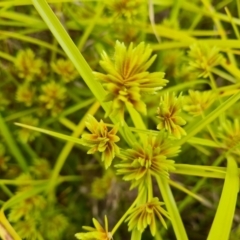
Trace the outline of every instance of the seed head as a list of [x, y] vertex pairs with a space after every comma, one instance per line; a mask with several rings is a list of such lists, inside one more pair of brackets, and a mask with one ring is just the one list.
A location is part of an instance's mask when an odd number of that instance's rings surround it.
[[122, 121], [124, 117], [124, 108], [127, 104], [133, 107], [138, 111], [146, 115], [146, 104], [140, 99], [144, 93], [153, 93], [165, 86], [168, 81], [164, 79], [164, 72], [158, 72], [150, 73], [147, 71], [157, 56], [155, 55], [151, 57], [152, 50], [142, 42], [134, 48], [132, 42], [128, 48], [122, 43], [116, 41], [114, 58], [112, 61], [104, 51], [102, 57], [102, 61], [100, 61], [100, 66], [107, 72], [104, 74], [95, 72], [96, 76], [103, 84], [108, 93], [104, 101], [112, 101], [111, 114], [114, 115], [118, 115]]
[[105, 221], [105, 228], [103, 228], [99, 222], [94, 218], [93, 219], [94, 228], [92, 227], [87, 226], [83, 226], [83, 229], [87, 230], [89, 232], [85, 233], [79, 233], [75, 234], [75, 236], [77, 239], [84, 240], [112, 240], [112, 236], [111, 232], [108, 232], [108, 221], [106, 215], [104, 219]]
[[35, 80], [35, 77], [41, 75], [41, 70], [44, 66], [44, 64], [42, 60], [40, 59], [36, 59], [35, 56], [34, 52], [30, 49], [26, 49], [28, 50], [20, 50], [17, 55], [16, 58], [15, 62], [15, 66], [17, 70], [18, 74], [19, 77], [22, 78], [27, 81], [31, 81]]
[[157, 110], [157, 117], [160, 121], [158, 125], [157, 124], [157, 129], [161, 130], [164, 129], [169, 133], [176, 137], [177, 138], [181, 138], [182, 135], [186, 135], [185, 131], [181, 126], [186, 124], [186, 122], [180, 115], [180, 114], [182, 107], [182, 99], [181, 95], [177, 98], [174, 93], [168, 93], [167, 91], [167, 93], [160, 97], [160, 101], [159, 106]]
[[55, 115], [64, 107], [65, 103], [66, 95], [66, 91], [65, 87], [62, 86], [53, 81], [52, 81], [48, 83], [47, 83], [42, 86], [42, 93], [39, 97], [40, 102], [42, 102], [43, 103], [45, 108], [51, 110], [52, 114]]
[[171, 141], [166, 138], [166, 134], [161, 131], [157, 137], [149, 136], [144, 144], [138, 143], [135, 144], [132, 149], [130, 149], [121, 152], [120, 158], [122, 159], [122, 162], [116, 165], [117, 169], [117, 174], [122, 175], [124, 180], [132, 182], [131, 188], [138, 186], [142, 187], [145, 183], [146, 178], [149, 173], [153, 175], [162, 175], [168, 178], [169, 176], [169, 171], [174, 170], [174, 161], [167, 158], [169, 157], [176, 156], [179, 151], [179, 147], [173, 147]]
[[28, 107], [30, 107], [33, 103], [35, 95], [35, 88], [32, 88], [28, 85], [30, 84], [24, 84], [20, 86], [19, 86], [16, 93], [16, 99], [18, 102], [22, 102], [23, 103]]
[[210, 48], [208, 45], [202, 45], [194, 44], [190, 46], [190, 50], [188, 53], [189, 59], [190, 59], [189, 63], [191, 70], [198, 72], [198, 77], [200, 77], [207, 78], [212, 68], [220, 64], [223, 59], [223, 58], [221, 54], [219, 54], [219, 49], [215, 46]]
[[51, 65], [52, 69], [61, 77], [63, 81], [67, 83], [74, 80], [78, 75], [78, 73], [75, 68], [71, 61], [62, 59], [58, 59], [55, 64], [54, 61]]
[[228, 120], [226, 122], [222, 123], [220, 129], [219, 127], [218, 136], [220, 138], [222, 143], [223, 143], [223, 147], [229, 150], [231, 149], [232, 151], [233, 152], [239, 155], [240, 155], [239, 145], [240, 143], [240, 127], [239, 118], [238, 120], [237, 118], [232, 121]]
[[158, 218], [164, 227], [167, 228], [167, 226], [163, 216], [169, 218], [170, 218], [169, 215], [166, 210], [161, 207], [164, 203], [159, 201], [157, 197], [153, 198], [148, 202], [137, 207], [136, 207], [130, 211], [129, 215], [126, 221], [128, 221], [129, 231], [131, 231], [135, 228], [139, 230], [141, 232], [143, 232], [145, 228], [149, 225], [152, 236], [155, 236], [156, 230], [156, 218]]
[[87, 120], [86, 122], [86, 126], [91, 133], [92, 134], [83, 134], [82, 137], [82, 144], [86, 146], [91, 147], [89, 151], [86, 153], [91, 154], [92, 154], [98, 151], [102, 153], [102, 161], [104, 162], [106, 170], [110, 165], [111, 165], [112, 161], [115, 156], [116, 153], [119, 153], [119, 149], [115, 142], [118, 142], [120, 139], [116, 134], [118, 130], [118, 126], [113, 127], [109, 132], [108, 129], [104, 122], [101, 119], [99, 123], [93, 116], [89, 115]]
[[204, 91], [204, 92], [189, 90], [189, 96], [185, 97], [184, 105], [183, 109], [191, 114], [191, 115], [196, 116], [200, 115], [209, 107], [210, 107], [215, 100], [216, 99], [216, 95], [210, 91]]

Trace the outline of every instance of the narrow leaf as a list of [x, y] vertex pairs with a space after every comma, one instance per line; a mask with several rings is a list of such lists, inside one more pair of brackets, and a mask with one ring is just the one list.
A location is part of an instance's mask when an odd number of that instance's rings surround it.
[[73, 137], [63, 134], [48, 130], [36, 127], [35, 127], [28, 125], [19, 123], [15, 123], [15, 125], [26, 128], [36, 131], [47, 134], [48, 135], [52, 136], [68, 141], [73, 142], [78, 144], [82, 144], [81, 139], [74, 137]]
[[162, 177], [157, 177], [157, 182], [163, 198], [167, 208], [171, 220], [172, 226], [174, 230], [176, 237], [177, 240], [188, 240], [188, 236], [187, 235], [178, 209], [174, 198], [170, 187], [167, 181], [167, 179], [165, 179]]
[[220, 200], [214, 220], [208, 236], [207, 240], [214, 240], [219, 239], [224, 240], [228, 240], [233, 220], [239, 187], [239, 176], [237, 164], [235, 160], [232, 156], [227, 157], [228, 162], [226, 176], [221, 197]]

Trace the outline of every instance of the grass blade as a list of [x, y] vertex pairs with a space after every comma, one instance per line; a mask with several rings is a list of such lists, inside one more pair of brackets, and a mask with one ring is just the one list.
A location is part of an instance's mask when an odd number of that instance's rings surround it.
[[27, 164], [23, 156], [14, 140], [14, 139], [11, 134], [6, 124], [1, 115], [0, 116], [0, 129], [1, 133], [5, 139], [8, 146], [11, 151], [12, 155], [14, 156], [22, 170], [26, 172], [28, 168]]
[[174, 230], [177, 240], [188, 240], [188, 239], [182, 220], [180, 215], [174, 198], [170, 187], [167, 180], [162, 177], [157, 177], [157, 182], [163, 198], [167, 208], [168, 212], [170, 216], [172, 226]]
[[225, 181], [224, 184], [222, 193], [217, 210], [210, 232], [208, 236], [207, 240], [214, 240], [219, 239], [224, 240], [228, 240], [231, 229], [233, 219], [237, 200], [237, 197], [239, 189], [239, 174], [237, 164], [235, 160], [232, 156], [228, 156], [230, 157], [227, 157], [228, 162]]

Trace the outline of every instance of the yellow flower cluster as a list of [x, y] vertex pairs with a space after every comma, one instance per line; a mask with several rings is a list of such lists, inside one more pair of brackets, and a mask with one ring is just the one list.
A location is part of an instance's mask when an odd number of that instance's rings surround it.
[[147, 71], [154, 61], [157, 55], [151, 56], [152, 50], [142, 42], [134, 48], [132, 42], [128, 48], [122, 43], [117, 41], [115, 47], [115, 52], [113, 62], [104, 51], [102, 55], [102, 61], [100, 61], [100, 65], [106, 72], [106, 74], [95, 72], [96, 77], [102, 82], [108, 94], [105, 98], [105, 101], [112, 101], [112, 106], [110, 111], [113, 116], [117, 114], [122, 121], [124, 118], [124, 111], [125, 105], [131, 106], [141, 113], [146, 114], [146, 105], [141, 98], [143, 93], [154, 93], [167, 84], [167, 80], [163, 79], [165, 73], [161, 72], [157, 72], [151, 73]]
[[182, 96], [176, 97], [174, 93], [168, 93], [167, 91], [167, 93], [160, 97], [160, 101], [159, 106], [157, 110], [157, 117], [160, 121], [157, 126], [157, 129], [161, 130], [164, 129], [169, 133], [176, 137], [177, 138], [181, 138], [182, 135], [186, 135], [185, 131], [181, 126], [186, 124], [186, 122], [180, 115], [182, 108]]
[[86, 153], [91, 154], [92, 154], [98, 151], [102, 153], [102, 161], [104, 162], [106, 170], [110, 165], [111, 165], [112, 161], [115, 156], [116, 153], [119, 153], [119, 149], [115, 142], [118, 142], [120, 139], [116, 134], [118, 130], [118, 126], [116, 126], [109, 131], [106, 125], [102, 120], [99, 123], [93, 116], [89, 115], [87, 120], [86, 122], [86, 126], [91, 133], [92, 134], [83, 134], [82, 137], [82, 144], [92, 148]]
[[179, 153], [179, 146], [173, 147], [171, 143], [166, 137], [166, 135], [162, 130], [157, 137], [149, 136], [144, 144], [137, 143], [130, 149], [125, 150], [127, 151], [122, 151], [119, 157], [122, 159], [120, 163], [116, 165], [118, 174], [123, 175], [123, 179], [127, 181], [132, 181], [131, 188], [138, 186], [142, 187], [145, 184], [147, 175], [149, 174], [157, 176], [162, 175], [167, 177], [169, 176], [168, 172], [174, 169], [174, 161], [167, 158], [175, 156]]
[[149, 225], [152, 236], [155, 236], [156, 230], [157, 229], [156, 222], [156, 218], [158, 218], [166, 229], [168, 227], [167, 226], [163, 217], [164, 216], [168, 218], [169, 218], [169, 215], [166, 210], [161, 207], [164, 203], [159, 201], [157, 197], [153, 197], [150, 201], [137, 207], [131, 210], [130, 214], [126, 220], [127, 222], [128, 220], [129, 231], [130, 231], [136, 228], [137, 229], [141, 232], [143, 232], [145, 228]]
[[190, 46], [190, 50], [188, 53], [189, 59], [189, 63], [190, 67], [193, 71], [198, 72], [198, 77], [200, 77], [207, 78], [212, 68], [220, 64], [223, 59], [222, 55], [220, 54], [219, 53], [219, 49], [215, 46], [211, 48], [207, 45], [201, 44], [202, 45], [196, 44], [194, 44]]
[[23, 50], [19, 51], [16, 57], [15, 64], [16, 69], [18, 73], [18, 76], [26, 81], [32, 81], [36, 79], [34, 78], [41, 76], [42, 68], [44, 68], [44, 64], [42, 60], [40, 59], [36, 59], [35, 56], [34, 52], [30, 49], [26, 49], [28, 50]]

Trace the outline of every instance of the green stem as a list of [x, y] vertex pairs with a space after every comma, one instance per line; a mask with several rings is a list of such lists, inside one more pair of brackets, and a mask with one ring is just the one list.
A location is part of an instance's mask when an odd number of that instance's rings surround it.
[[[126, 105], [128, 111], [130, 115], [135, 127], [139, 129], [146, 130], [146, 127], [143, 121], [141, 116], [133, 107]], [[145, 141], [145, 137], [144, 135], [140, 133], [139, 135], [141, 139], [142, 143], [146, 142]]]
[[226, 169], [222, 167], [223, 168], [212, 166], [204, 166], [185, 164], [175, 164], [175, 168], [177, 169], [170, 171], [177, 174], [181, 174], [186, 175], [203, 177], [216, 178], [221, 178], [219, 179], [225, 178], [226, 170]]
[[78, 42], [78, 47], [80, 51], [82, 50], [89, 36], [93, 30], [94, 27], [100, 18], [101, 15], [105, 7], [105, 6], [104, 2], [100, 1], [99, 0], [97, 7], [96, 5], [97, 11], [95, 15], [95, 16], [90, 23], [86, 29], [85, 27], [85, 30], [83, 34], [80, 39], [79, 44]]
[[[214, 141], [214, 142], [218, 143], [217, 139], [210, 125], [207, 125], [207, 128], [210, 134], [210, 135]], [[202, 119], [206, 118], [205, 117], [205, 115], [203, 111], [202, 113]]]
[[7, 196], [11, 198], [11, 196], [12, 198], [14, 194], [9, 190], [9, 188], [4, 185], [5, 184], [0, 183], [0, 187]]
[[129, 213], [135, 206], [141, 198], [143, 194], [145, 189], [143, 188], [141, 192], [140, 192], [135, 200], [132, 204], [124, 214], [114, 227], [111, 232], [112, 234], [113, 235], [117, 230], [126, 218]]
[[[54, 168], [52, 172], [52, 175], [49, 183], [48, 190], [49, 191], [51, 192], [53, 189], [55, 185], [55, 183], [64, 164], [75, 143], [71, 142], [67, 142], [59, 155]], [[94, 115], [99, 108], [99, 103], [97, 102], [95, 102], [85, 115], [83, 117], [79, 123], [77, 127], [74, 132], [73, 131], [72, 137], [79, 137], [79, 136], [83, 131], [85, 127], [85, 122], [88, 115], [89, 114], [90, 114]]]
[[1, 209], [0, 214], [0, 237], [2, 237], [2, 239], [18, 240], [22, 240], [15, 231], [14, 229], [8, 221], [4, 214], [4, 213]]
[[8, 54], [3, 52], [0, 52], [0, 57], [13, 63], [15, 62], [15, 58]]
[[172, 10], [170, 15], [170, 19], [171, 23], [175, 23], [176, 21], [178, 24], [179, 19], [178, 21], [178, 17], [181, 5], [182, 0], [175, 0], [174, 4], [172, 6]]
[[165, 203], [170, 216], [171, 221], [177, 240], [188, 240], [188, 238], [180, 215], [174, 198], [169, 185], [167, 181], [168, 180], [163, 177], [157, 177], [156, 179], [161, 193]]
[[[227, 159], [228, 162], [226, 171], [226, 175], [222, 192], [220, 200], [217, 209], [211, 228], [207, 239], [210, 240], [214, 240], [219, 239], [224, 240], [228, 240], [231, 230], [234, 217], [235, 210], [237, 202], [238, 195], [239, 189], [239, 169], [238, 169], [236, 160], [231, 156], [228, 156]], [[221, 229], [221, 231], [218, 230]]]
[[10, 149], [11, 153], [15, 158], [19, 164], [19, 165], [24, 172], [25, 172], [28, 170], [28, 166], [26, 161], [23, 156], [20, 150], [14, 140], [14, 139], [11, 134], [5, 122], [0, 113], [0, 130], [2, 135], [5, 139], [9, 149]]
[[[94, 95], [100, 103], [103, 108], [105, 112], [109, 112], [111, 104], [109, 103], [103, 102], [106, 93], [101, 84], [95, 80], [92, 70], [66, 31], [45, 0], [31, 0], [34, 6], [41, 16], [49, 28], [52, 33], [55, 37], [69, 58], [73, 63], [79, 73]], [[121, 133], [125, 139], [129, 144], [136, 139], [128, 129], [126, 125], [124, 128], [120, 130]], [[112, 122], [116, 124], [116, 123], [120, 122], [118, 118], [110, 116]]]
[[14, 114], [9, 115], [4, 118], [6, 122], [15, 120], [22, 117], [29, 115], [38, 111], [38, 109], [36, 108], [32, 108], [34, 109], [29, 109], [13, 113]]
[[192, 137], [202, 130], [203, 128], [214, 120], [221, 114], [227, 110], [229, 108], [236, 102], [238, 101], [240, 97], [240, 93], [237, 93], [228, 99], [223, 103], [216, 109], [212, 112], [206, 116], [206, 118], [200, 121], [192, 126], [185, 137], [178, 141], [178, 144], [181, 145], [186, 142]]
[[147, 176], [147, 180], [148, 184], [147, 186], [148, 198], [149, 203], [153, 197], [152, 181], [152, 180], [150, 171], [148, 171]]
[[[15, 179], [17, 180], [5, 179], [0, 179], [0, 185], [4, 185], [2, 184], [9, 185], [17, 186], [22, 185], [40, 185], [45, 184], [49, 182], [49, 179], [43, 180], [23, 180]], [[71, 176], [62, 176], [58, 177], [57, 182], [59, 184], [65, 182], [80, 181], [83, 179], [79, 176], [74, 176], [69, 175]]]
[[142, 233], [135, 228], [132, 232], [131, 235], [131, 240], [141, 240], [142, 234]]
[[32, 37], [21, 35], [17, 33], [5, 31], [2, 31], [1, 29], [0, 34], [1, 36], [5, 36], [10, 38], [14, 38], [34, 44], [44, 47], [53, 51], [55, 51], [60, 54], [62, 55], [66, 55], [64, 53], [50, 44], [38, 39], [36, 39]]

